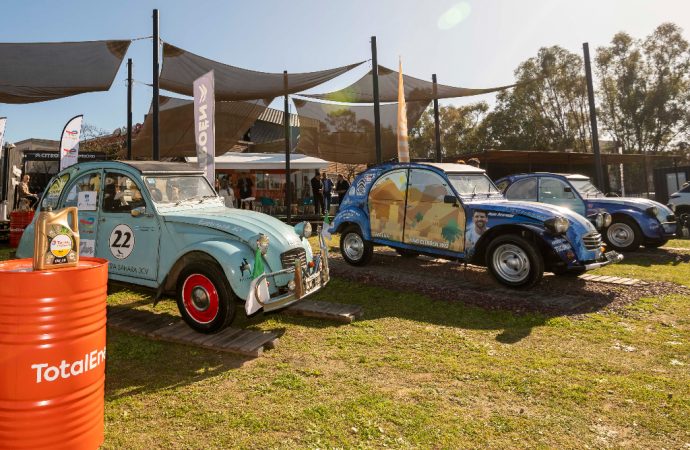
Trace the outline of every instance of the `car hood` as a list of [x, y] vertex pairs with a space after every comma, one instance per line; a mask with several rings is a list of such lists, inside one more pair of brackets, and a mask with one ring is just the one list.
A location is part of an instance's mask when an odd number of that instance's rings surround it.
[[269, 238], [270, 247], [276, 245], [281, 247], [281, 251], [302, 246], [301, 239], [292, 227], [269, 215], [253, 211], [233, 208], [218, 207], [216, 208], [207, 208], [197, 211], [186, 211], [182, 213], [171, 212], [161, 215], [166, 222], [177, 223], [210, 228], [230, 234], [253, 245], [259, 233], [265, 233]]
[[467, 202], [467, 206], [474, 209], [483, 209], [492, 212], [519, 215], [537, 220], [542, 221], [558, 216], [564, 217], [572, 223], [578, 224], [582, 228], [584, 232], [597, 231], [591, 222], [584, 217], [567, 208], [543, 203], [522, 201], [502, 200], [488, 200]]
[[587, 204], [588, 208], [605, 208], [608, 206], [623, 206], [638, 209], [643, 211], [650, 207], [654, 206], [658, 208], [660, 212], [666, 212], [666, 214], [673, 214], [671, 210], [661, 203], [652, 200], [641, 198], [630, 198], [624, 197], [622, 198], [609, 197], [605, 198], [586, 198], [584, 199]]

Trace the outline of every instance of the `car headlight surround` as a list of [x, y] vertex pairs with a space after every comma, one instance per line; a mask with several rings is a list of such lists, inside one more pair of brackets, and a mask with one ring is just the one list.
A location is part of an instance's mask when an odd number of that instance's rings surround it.
[[604, 228], [608, 228], [611, 225], [612, 221], [612, 217], [610, 213], [606, 212], [602, 213], [604, 221]]
[[648, 208], [645, 211], [647, 214], [653, 217], [656, 217], [658, 213], [658, 209], [656, 206], [652, 206]]
[[569, 222], [565, 217], [557, 216], [552, 218], [548, 219], [544, 222], [545, 225], [548, 230], [555, 234], [562, 234], [566, 233], [569, 227]]
[[269, 237], [262, 233], [259, 236], [256, 241], [256, 245], [257, 247], [260, 251], [262, 255], [266, 255], [269, 247]]
[[309, 238], [312, 234], [312, 227], [311, 223], [307, 221], [305, 221], [298, 223], [294, 228], [296, 233], [302, 238]]
[[596, 214], [594, 222], [597, 229], [600, 230], [604, 227], [604, 217], [602, 213], [597, 213], [599, 214]]

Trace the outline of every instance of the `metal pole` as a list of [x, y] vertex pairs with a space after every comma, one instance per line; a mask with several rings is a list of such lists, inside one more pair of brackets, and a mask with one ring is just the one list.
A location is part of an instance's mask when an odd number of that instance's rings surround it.
[[290, 159], [291, 155], [290, 148], [290, 118], [289, 111], [288, 88], [288, 75], [287, 71], [284, 71], [284, 89], [285, 93], [284, 98], [284, 120], [285, 142], [285, 159], [286, 181], [286, 220], [289, 225], [291, 222], [291, 176]]
[[132, 160], [132, 59], [128, 57], [127, 68], [128, 66], [127, 91], [127, 160]]
[[587, 84], [590, 115], [591, 126], [592, 130], [592, 145], [594, 156], [597, 188], [598, 186], [601, 190], [603, 186], [603, 173], [601, 159], [598, 136], [595, 101], [594, 97], [593, 84], [590, 60], [588, 43], [583, 43], [584, 59]]
[[645, 189], [647, 196], [648, 200], [650, 198], [649, 181], [648, 163], [647, 152], [646, 148], [645, 147], [644, 154], [644, 177]]
[[433, 97], [434, 116], [435, 130], [435, 161], [439, 163], [442, 162], [441, 144], [440, 137], [440, 126], [439, 111], [437, 95], [437, 78], [436, 74], [432, 74], [433, 88]]
[[377, 48], [376, 41], [376, 37], [372, 35], [371, 40], [372, 62], [373, 95], [374, 97], [374, 115], [376, 158], [376, 162], [380, 164], [382, 161], [382, 151], [380, 125], [380, 108], [378, 76]]
[[[624, 165], [622, 162], [619, 164], [621, 191], [621, 196], [625, 198], [625, 186], [624, 181], [625, 183], [624, 172]], [[623, 149], [622, 145], [618, 142], [618, 151], [619, 155], [623, 155]]]
[[160, 42], [159, 31], [159, 16], [158, 9], [154, 9], [153, 12], [153, 93], [152, 105], [153, 127], [153, 161], [160, 161], [159, 142], [159, 58], [160, 54], [159, 47]]

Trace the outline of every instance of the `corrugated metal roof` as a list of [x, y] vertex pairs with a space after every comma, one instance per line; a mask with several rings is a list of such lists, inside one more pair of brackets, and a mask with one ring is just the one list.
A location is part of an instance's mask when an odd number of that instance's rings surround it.
[[[257, 120], [271, 123], [281, 125], [283, 125], [284, 121], [284, 111], [272, 108], [267, 108], [258, 118]], [[299, 125], [298, 115], [290, 113], [290, 125], [293, 127], [298, 127]]]

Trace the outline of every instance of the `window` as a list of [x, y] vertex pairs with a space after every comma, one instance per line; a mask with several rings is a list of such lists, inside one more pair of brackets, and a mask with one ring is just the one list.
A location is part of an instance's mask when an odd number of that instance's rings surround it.
[[540, 182], [539, 191], [539, 197], [540, 201], [557, 200], [565, 199], [569, 200], [576, 199], [571, 187], [561, 180], [555, 178], [543, 177]]
[[136, 183], [128, 176], [120, 173], [107, 173], [105, 177], [105, 183], [102, 208], [102, 212], [121, 213], [129, 213], [132, 209], [146, 205], [140, 189]]
[[445, 179], [432, 171], [415, 169], [411, 171], [408, 193], [408, 203], [417, 201], [426, 202], [439, 202], [443, 203], [445, 195], [453, 195]]
[[49, 207], [53, 209], [57, 208], [59, 198], [66, 184], [69, 179], [69, 174], [64, 174], [60, 177], [55, 179], [46, 191], [46, 193], [42, 201], [41, 206], [46, 208]]
[[82, 210], [95, 210], [101, 185], [100, 172], [92, 172], [83, 175], [76, 180], [68, 194], [64, 202], [63, 207], [78, 207]]
[[518, 200], [537, 201], [537, 182], [536, 178], [529, 178], [527, 179], [523, 179], [516, 182], [507, 189], [506, 194], [506, 198], [510, 200]]

